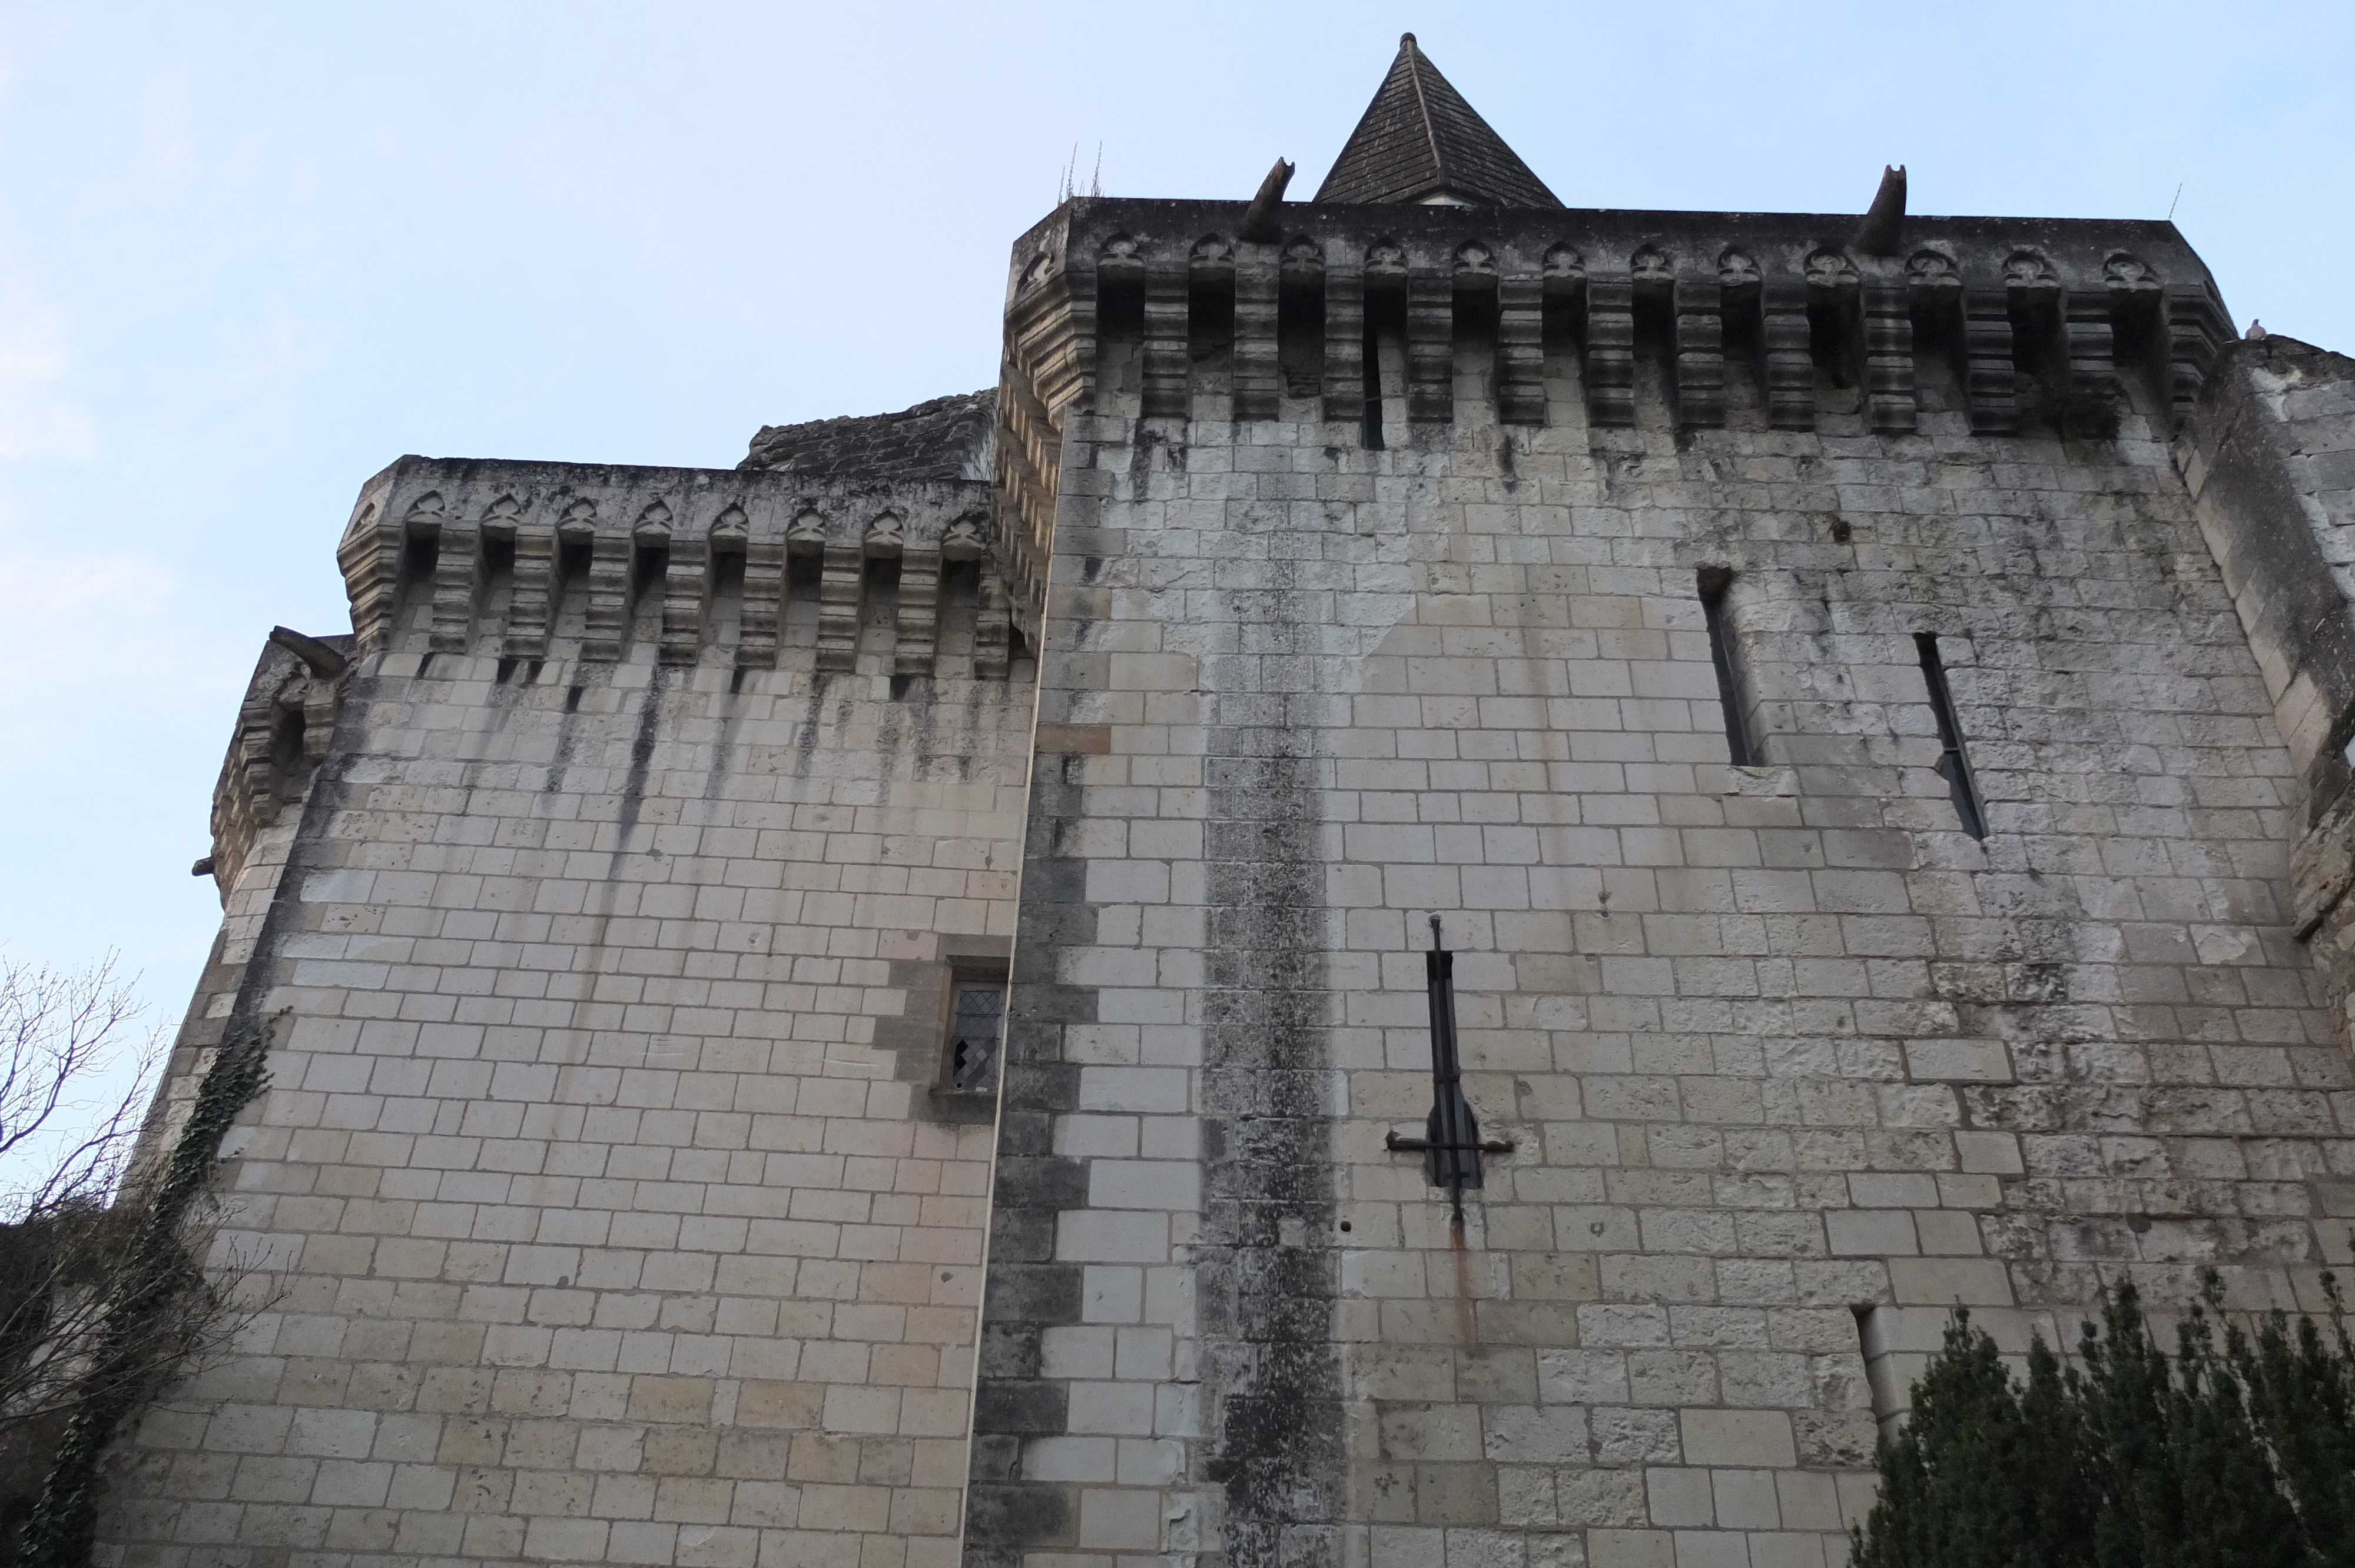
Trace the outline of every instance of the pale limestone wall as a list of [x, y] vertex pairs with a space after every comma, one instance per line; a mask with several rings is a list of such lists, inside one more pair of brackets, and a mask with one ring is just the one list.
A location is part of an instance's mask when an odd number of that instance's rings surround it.
[[[258, 833], [175, 1086], [233, 1013], [273, 1029], [273, 1086], [225, 1150], [237, 1247], [277, 1272], [239, 1356], [177, 1390], [127, 1446], [104, 1535], [109, 1562], [173, 1568], [391, 1568], [432, 1561], [944, 1566], [985, 1568], [1135, 1568], [1179, 1560], [1391, 1568], [1833, 1564], [1868, 1499], [1869, 1446], [1957, 1301], [2015, 1351], [2124, 1277], [2171, 1302], [2213, 1261], [2238, 1304], [2314, 1303], [2355, 1206], [2346, 1048], [2294, 931], [2286, 871], [2299, 789], [2264, 678], [2159, 438], [2200, 395], [2214, 302], [2172, 231], [2127, 235], [2170, 279], [2162, 301], [2091, 226], [1934, 219], [1939, 252], [1834, 265], [1804, 217], [1757, 220], [1730, 246], [1712, 215], [1528, 215], [1471, 244], [1455, 211], [1326, 209], [1306, 259], [1191, 238], [1220, 217], [1175, 204], [1078, 204], [1018, 246], [993, 520], [962, 482], [403, 461], [371, 483], [345, 546], [364, 647], [316, 782]], [[1418, 1132], [1431, 1097], [1421, 953], [1434, 913], [1455, 950], [1470, 1096], [1497, 1154], [1462, 1233], [1389, 1131]], [[985, 1110], [931, 1096], [946, 963], [1006, 953], [1018, 977], [994, 1172]], [[1993, 832], [1959, 832], [1913, 638], [1938, 635]], [[2118, 439], [2054, 438], [2010, 366], [2060, 346], [2071, 384], [2126, 400]], [[1727, 612], [1761, 765], [1730, 768], [1697, 579], [1730, 571]], [[1374, 352], [1383, 446], [1363, 442], [1355, 353], [1385, 252]], [[1005, 622], [1035, 627], [1050, 567], [1032, 775], [1034, 673]], [[1043, 267], [1038, 236], [1097, 227]]]
[[2355, 557], [2355, 362], [2293, 339], [2275, 337], [2231, 344], [2218, 362], [2215, 386], [2179, 434], [2175, 454], [2198, 519], [2272, 696], [2277, 723], [2316, 813], [2327, 808], [2348, 782], [2346, 747], [2355, 695], [2355, 634], [2349, 571]]
[[2286, 339], [2274, 354], [2254, 347], [2236, 354], [2234, 365], [2279, 431], [2283, 473], [2343, 596], [2355, 599], [2355, 384], [2345, 358]]
[[[1673, 430], [1668, 353], [1638, 346], [1634, 429], [1588, 428], [1573, 355], [1548, 353], [1544, 425], [1498, 424], [1488, 346], [1458, 343], [1453, 424], [1407, 425], [1401, 343], [1382, 341], [1385, 450], [1287, 387], [1278, 418], [1231, 423], [1222, 358], [1194, 354], [1190, 419], [1138, 417], [1156, 345], [1106, 340], [1098, 387], [1066, 415], [975, 1445], [967, 1563], [1076, 1568], [1184, 1560], [1431, 1568], [1837, 1563], [1869, 1498], [1877, 1383], [1885, 1416], [1957, 1302], [2014, 1348], [2126, 1277], [2170, 1303], [2213, 1261], [2235, 1305], [2319, 1305], [2318, 1270], [2348, 1257], [2350, 1064], [2288, 917], [2295, 781], [2264, 687], [2168, 456], [2164, 397], [2130, 379], [2115, 442], [1971, 433], [1956, 377], [1923, 355], [1919, 434], [1868, 433], [1856, 390], [1817, 384], [1816, 432], [1766, 430], [1755, 370], [1727, 358], [1727, 429]], [[1422, 959], [1435, 912], [1456, 960], [1470, 1097], [1487, 1136], [1509, 1138], [1458, 1237], [1415, 1157], [1384, 1150], [1431, 1106]], [[1730, 769], [1695, 577], [1732, 568], [1732, 614], [1765, 765]], [[1938, 635], [1993, 830], [1984, 843], [1959, 831], [1913, 639]], [[1070, 266], [1119, 226], [1187, 222], [1132, 203], [1071, 228]]]
[[[677, 630], [677, 577], [636, 595], [619, 662], [585, 661], [560, 604], [544, 663], [500, 657], [510, 626], [445, 572], [389, 586], [383, 645], [346, 678], [340, 726], [310, 795], [263, 833], [231, 895], [227, 959], [262, 945], [242, 992], [230, 973], [199, 1012], [269, 1020], [271, 1089], [231, 1133], [219, 1181], [231, 1215], [220, 1258], [263, 1268], [246, 1293], [263, 1304], [229, 1358], [173, 1391], [123, 1445], [101, 1537], [105, 1561], [143, 1565], [555, 1562], [940, 1568], [955, 1559], [989, 1169], [987, 1109], [934, 1097], [943, 959], [1007, 949], [1033, 697], [1028, 679], [975, 679], [970, 625], [932, 673], [896, 676], [890, 621], [859, 610], [854, 671], [815, 673], [816, 605], [787, 588], [775, 668], [735, 668], [732, 622], [687, 663], [657, 663], [657, 632]], [[800, 507], [791, 479], [539, 468], [539, 488], [451, 465], [378, 479], [361, 515], [401, 514], [430, 484], [446, 517], [504, 516], [527, 536], [582, 493], [626, 527], [654, 493], [670, 494], [684, 538], [736, 495], [759, 530]], [[279, 864], [292, 856], [285, 895], [262, 930]]]
[[2179, 433], [2175, 452], [2200, 524], [2216, 560], [2273, 701], [2275, 721], [2297, 773], [2298, 829], [2290, 880], [2294, 922], [2330, 993], [2345, 1007], [2355, 995], [2355, 911], [2346, 896], [2355, 883], [2355, 608], [2349, 597], [2350, 534], [2355, 530], [2355, 362], [2287, 337], [2234, 343], [2219, 361], [2214, 387]]

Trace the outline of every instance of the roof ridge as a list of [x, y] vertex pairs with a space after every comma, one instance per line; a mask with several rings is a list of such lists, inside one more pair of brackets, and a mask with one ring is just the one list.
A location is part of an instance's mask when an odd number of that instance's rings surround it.
[[1432, 116], [1420, 67], [1424, 58], [1414, 34], [1407, 31], [1401, 36], [1401, 53], [1407, 65], [1407, 77], [1412, 88], [1436, 174], [1442, 188], [1445, 187], [1448, 173], [1445, 154]]

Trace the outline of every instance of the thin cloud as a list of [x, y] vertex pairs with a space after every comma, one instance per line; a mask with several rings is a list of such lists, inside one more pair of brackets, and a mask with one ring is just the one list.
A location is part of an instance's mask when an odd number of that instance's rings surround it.
[[17, 280], [0, 278], [0, 462], [46, 460], [84, 462], [95, 458], [99, 449], [96, 422], [90, 411], [68, 397], [66, 387], [72, 364], [64, 313]]

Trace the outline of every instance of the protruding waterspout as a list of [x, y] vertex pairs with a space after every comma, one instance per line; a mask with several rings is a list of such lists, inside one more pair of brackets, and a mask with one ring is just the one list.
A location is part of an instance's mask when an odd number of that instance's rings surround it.
[[1278, 217], [1284, 192], [1296, 166], [1279, 156], [1261, 185], [1246, 211], [1239, 229], [1239, 238], [1254, 243], [1271, 243], [1281, 235]]
[[343, 653], [324, 641], [295, 631], [282, 625], [273, 627], [268, 638], [269, 641], [295, 654], [316, 678], [331, 681], [339, 678], [348, 666], [348, 661]]
[[1884, 172], [1874, 199], [1851, 239], [1850, 248], [1862, 254], [1880, 256], [1894, 255], [1901, 248], [1901, 231], [1906, 209], [1907, 176], [1904, 165], [1884, 166]]

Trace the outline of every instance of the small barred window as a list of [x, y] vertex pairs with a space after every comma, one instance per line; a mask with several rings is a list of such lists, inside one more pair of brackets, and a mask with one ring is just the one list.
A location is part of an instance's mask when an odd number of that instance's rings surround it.
[[994, 1094], [998, 1086], [1005, 1018], [1006, 989], [1002, 981], [959, 980], [954, 987], [947, 1053], [948, 1086], [956, 1093]]

